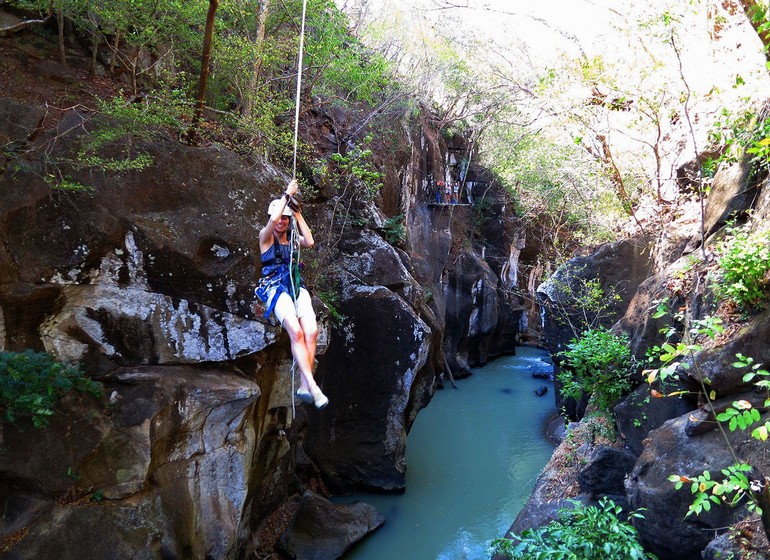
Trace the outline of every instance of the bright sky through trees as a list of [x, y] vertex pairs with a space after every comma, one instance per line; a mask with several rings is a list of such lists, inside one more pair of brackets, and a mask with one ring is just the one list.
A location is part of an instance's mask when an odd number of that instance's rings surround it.
[[358, 5], [368, 14], [388, 14], [394, 10], [403, 13], [418, 13], [436, 27], [449, 26], [453, 28], [452, 36], [458, 29], [503, 43], [512, 41], [525, 43], [533, 56], [550, 58], [560, 51], [577, 54], [580, 49], [590, 52], [592, 43], [610, 28], [612, 17], [619, 15], [611, 8], [612, 0], [553, 0], [546, 3], [535, 0], [336, 0], [339, 7], [347, 10]]

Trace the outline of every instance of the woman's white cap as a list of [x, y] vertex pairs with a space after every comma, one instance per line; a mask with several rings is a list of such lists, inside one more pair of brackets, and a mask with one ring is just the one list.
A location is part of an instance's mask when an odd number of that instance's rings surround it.
[[[283, 201], [283, 199], [277, 199], [272, 201], [268, 207], [267, 213], [272, 216], [272, 215], [281, 204]], [[287, 204], [283, 211], [282, 215], [287, 216], [292, 216], [293, 212], [292, 211]]]

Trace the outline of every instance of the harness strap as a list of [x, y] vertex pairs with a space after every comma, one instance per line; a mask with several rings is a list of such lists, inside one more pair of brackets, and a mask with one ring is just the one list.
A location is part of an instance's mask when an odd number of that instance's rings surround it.
[[263, 316], [267, 318], [273, 313], [279, 297], [282, 293], [286, 293], [286, 291], [282, 284], [279, 284], [276, 289], [272, 297], [269, 302], [266, 310]]

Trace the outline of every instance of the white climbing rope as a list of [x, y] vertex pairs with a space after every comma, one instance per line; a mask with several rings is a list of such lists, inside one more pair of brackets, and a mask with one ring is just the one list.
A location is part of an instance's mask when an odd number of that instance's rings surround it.
[[[307, 0], [303, 0], [303, 4], [298, 55], [297, 73], [295, 103], [294, 135], [293, 150], [293, 163], [292, 178], [296, 179], [297, 171], [298, 136], [303, 62], [304, 44], [305, 26], [307, 6]], [[297, 292], [294, 280], [294, 270], [293, 272], [295, 244], [298, 263], [300, 247], [296, 224], [297, 223], [293, 223], [290, 240], [290, 252], [289, 275], [293, 299], [295, 307], [295, 312], [298, 312], [297, 305]], [[293, 359], [291, 371], [292, 419], [296, 416], [295, 400], [296, 392], [296, 360]]]
[[303, 6], [301, 24], [298, 58], [298, 62], [295, 107], [294, 134], [293, 159], [293, 178], [296, 179], [298, 140], [298, 131], [299, 123], [300, 103], [302, 76], [303, 60], [305, 25], [307, 4], [307, 0], [303, 0]]
[[[296, 248], [297, 261], [299, 264], [300, 252], [300, 247], [299, 236], [297, 232], [296, 222], [292, 216], [292, 225], [289, 245], [290, 249], [289, 278], [291, 289], [291, 293], [295, 308], [295, 313], [298, 313], [298, 295], [294, 277], [294, 257]], [[296, 383], [295, 379], [296, 373], [296, 359], [293, 359], [291, 371], [292, 418], [296, 417], [295, 399], [296, 391]]]

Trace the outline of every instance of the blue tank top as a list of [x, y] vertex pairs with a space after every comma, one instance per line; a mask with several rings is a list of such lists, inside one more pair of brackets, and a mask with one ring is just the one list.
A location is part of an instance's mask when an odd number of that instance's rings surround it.
[[273, 243], [265, 252], [261, 254], [261, 261], [263, 265], [263, 276], [265, 273], [265, 268], [270, 266], [283, 264], [288, 265], [291, 259], [291, 248], [289, 244], [279, 244], [274, 236]]
[[[300, 287], [304, 287], [300, 274], [300, 267], [295, 258], [293, 269], [290, 275], [289, 266], [292, 262], [291, 257], [291, 246], [288, 244], [283, 244], [279, 243], [277, 237], [273, 235], [273, 243], [265, 252], [261, 254], [262, 270], [262, 277], [276, 276], [284, 291], [290, 295], [296, 294]], [[292, 276], [295, 284], [292, 290]]]

